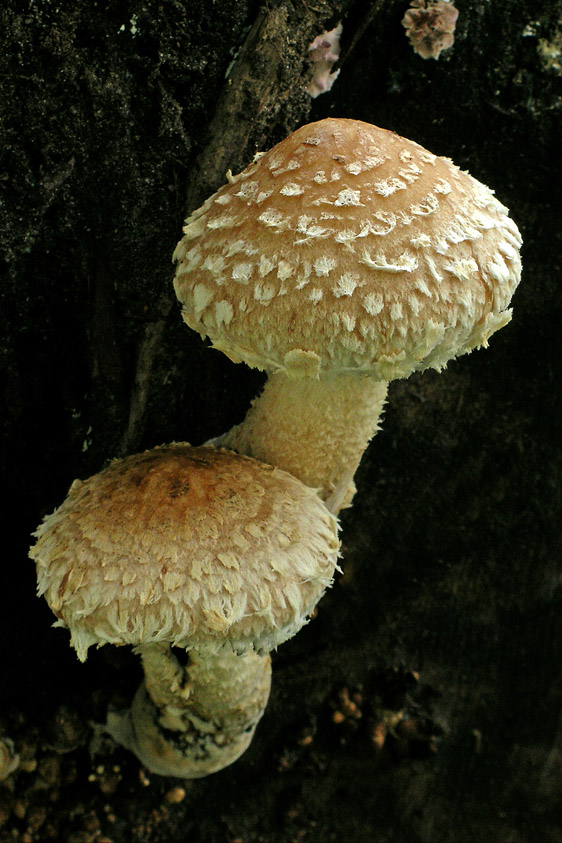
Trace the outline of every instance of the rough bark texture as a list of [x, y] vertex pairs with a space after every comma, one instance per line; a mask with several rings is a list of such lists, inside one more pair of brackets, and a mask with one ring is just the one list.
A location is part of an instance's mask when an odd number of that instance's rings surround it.
[[[3, 387], [2, 448], [7, 543], [2, 560], [0, 735], [13, 739], [21, 766], [0, 785], [0, 840], [230, 841], [528, 841], [562, 839], [562, 648], [560, 358], [560, 183], [562, 3], [551, 0], [460, 0], [454, 46], [434, 61], [414, 54], [401, 23], [408, 0], [231, 0], [160, 0], [62, 3], [6, 0], [0, 12], [1, 213], [3, 265], [0, 314]], [[231, 769], [189, 784], [145, 775], [135, 757], [101, 740], [91, 756], [92, 722], [102, 722], [108, 706], [131, 701], [141, 670], [131, 652], [105, 647], [81, 666], [34, 591], [34, 570], [27, 558], [30, 532], [64, 497], [72, 479], [98, 471], [109, 458], [171, 440], [203, 441], [240, 421], [263, 378], [209, 350], [183, 326], [171, 294], [171, 256], [184, 214], [222, 183], [226, 168], [238, 169], [304, 121], [330, 115], [359, 118], [392, 129], [455, 161], [494, 189], [523, 231], [524, 271], [511, 325], [492, 338], [490, 348], [457, 361], [441, 374], [426, 373], [392, 385], [383, 425], [361, 465], [354, 507], [342, 516], [345, 574], [321, 603], [317, 618], [275, 656], [271, 702], [250, 749]], [[343, 19], [341, 74], [332, 91], [311, 101], [306, 93], [307, 47], [314, 35]]]

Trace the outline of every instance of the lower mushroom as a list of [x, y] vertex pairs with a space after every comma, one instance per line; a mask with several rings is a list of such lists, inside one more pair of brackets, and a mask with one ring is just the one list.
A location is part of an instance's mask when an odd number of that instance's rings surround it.
[[[29, 551], [37, 566], [38, 588], [57, 617], [56, 625], [70, 628], [72, 644], [83, 662], [91, 645], [134, 645], [141, 656], [145, 677], [126, 715], [109, 715], [108, 730], [154, 773], [190, 778], [205, 776], [234, 762], [247, 748], [268, 701], [271, 673], [269, 651], [292, 636], [305, 623], [334, 575], [338, 554], [337, 523], [314, 491], [284, 471], [227, 451], [175, 443], [118, 461], [85, 482], [75, 481], [62, 505], [39, 526], [36, 545]], [[189, 651], [186, 666], [173, 654], [172, 646]]]

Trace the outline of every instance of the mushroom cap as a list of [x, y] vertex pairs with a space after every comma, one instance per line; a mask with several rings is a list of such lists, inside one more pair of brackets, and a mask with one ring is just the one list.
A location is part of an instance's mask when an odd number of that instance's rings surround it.
[[177, 263], [175, 285], [185, 322], [231, 358], [271, 372], [284, 370], [290, 378], [356, 370], [388, 381], [428, 367], [440, 368], [450, 359], [486, 343], [490, 335], [511, 320], [508, 304], [520, 278], [520, 232], [492, 191], [450, 162], [391, 132], [360, 121], [330, 118], [300, 128], [223, 186], [187, 219], [184, 234], [173, 255]]
[[59, 620], [55, 625], [68, 627], [80, 659], [85, 660], [89, 645], [106, 643], [140, 645], [162, 641], [185, 648], [216, 651], [228, 643], [236, 650], [268, 651], [293, 635], [305, 623], [327, 586], [331, 584], [338, 557], [337, 523], [315, 492], [286, 472], [228, 451], [176, 443], [112, 462], [107, 468], [84, 482], [75, 481], [62, 505], [42, 523], [35, 535], [39, 539], [29, 553], [37, 567], [38, 588]]

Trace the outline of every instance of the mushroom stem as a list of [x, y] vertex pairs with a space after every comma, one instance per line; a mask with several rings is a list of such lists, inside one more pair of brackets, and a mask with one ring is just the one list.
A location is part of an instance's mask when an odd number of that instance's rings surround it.
[[379, 428], [378, 423], [386, 397], [388, 383], [355, 373], [349, 373], [323, 376], [317, 379], [310, 378], [290, 379], [285, 373], [281, 372], [270, 376], [260, 396], [254, 400], [243, 422], [229, 431], [221, 441], [222, 446], [275, 465], [289, 472], [310, 487], [316, 488], [330, 511], [336, 513], [350, 502], [354, 492], [353, 477], [368, 443]]
[[226, 648], [217, 651], [190, 650], [188, 663], [184, 669], [167, 644], [151, 644], [139, 648], [146, 678], [137, 691], [131, 707], [128, 739], [124, 740], [122, 734], [115, 736], [123, 743], [152, 771], [161, 775], [188, 778], [199, 778], [224, 768], [235, 761], [247, 748], [266, 706], [270, 691], [271, 665], [269, 656], [262, 656], [251, 650], [239, 655]]

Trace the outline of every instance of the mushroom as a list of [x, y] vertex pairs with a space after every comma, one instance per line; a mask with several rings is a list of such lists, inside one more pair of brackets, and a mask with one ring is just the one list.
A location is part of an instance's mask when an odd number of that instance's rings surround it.
[[173, 255], [177, 263], [174, 285], [185, 322], [230, 358], [267, 371], [268, 381], [243, 422], [220, 440], [225, 446], [281, 467], [317, 489], [333, 513], [349, 501], [355, 470], [376, 429], [389, 381], [431, 367], [441, 370], [450, 359], [487, 343], [491, 334], [511, 321], [509, 302], [520, 278], [520, 232], [492, 191], [445, 159], [387, 130], [355, 120], [329, 118], [300, 128], [224, 185], [187, 219], [184, 234]]
[[[70, 629], [71, 643], [83, 662], [91, 645], [133, 645], [141, 655], [145, 677], [127, 714], [108, 718], [108, 729], [153, 772], [187, 778], [203, 777], [234, 762], [248, 746], [267, 703], [271, 676], [270, 651], [296, 633], [305, 623], [333, 577], [338, 555], [337, 523], [314, 491], [283, 471], [224, 450], [176, 443], [112, 462], [107, 468], [84, 482], [75, 481], [64, 503], [36, 530], [37, 542], [29, 553], [37, 568], [38, 589], [58, 619], [54, 625]], [[173, 646], [187, 651], [187, 664], [174, 653]]]
[[433, 58], [437, 60], [443, 51], [451, 48], [454, 42], [454, 34], [459, 13], [449, 0], [412, 0], [401, 22], [406, 30], [406, 34], [415, 52], [424, 59]]

